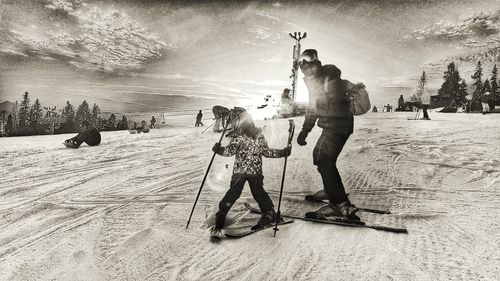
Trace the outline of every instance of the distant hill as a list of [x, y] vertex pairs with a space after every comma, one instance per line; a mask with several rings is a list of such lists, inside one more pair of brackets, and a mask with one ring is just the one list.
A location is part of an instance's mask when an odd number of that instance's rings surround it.
[[8, 112], [9, 113], [10, 113], [14, 104], [13, 102], [5, 101], [0, 103], [0, 111], [4, 111], [4, 110]]

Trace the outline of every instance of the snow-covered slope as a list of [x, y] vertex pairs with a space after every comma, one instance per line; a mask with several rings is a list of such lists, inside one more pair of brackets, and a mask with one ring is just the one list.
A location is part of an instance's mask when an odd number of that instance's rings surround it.
[[[500, 144], [499, 115], [453, 114], [431, 113], [431, 121], [407, 121], [414, 113], [372, 113], [356, 118], [355, 133], [349, 140], [339, 160], [340, 171], [353, 203], [362, 206], [389, 207], [394, 215], [363, 215], [363, 219], [375, 223], [407, 227], [410, 234], [396, 234], [372, 230], [322, 225], [299, 221], [281, 227], [275, 239], [269, 229], [239, 240], [226, 240], [219, 244], [208, 242], [207, 226], [218, 202], [228, 187], [233, 159], [216, 156], [189, 229], [185, 228], [189, 213], [212, 153], [211, 148], [220, 136], [209, 130], [202, 134], [204, 127], [192, 128], [191, 119], [144, 134], [132, 135], [125, 131], [103, 133], [103, 143], [97, 147], [82, 146], [79, 150], [66, 149], [61, 143], [69, 135], [0, 138], [0, 280], [493, 280], [499, 276]], [[295, 144], [288, 162], [284, 197], [299, 198], [321, 188], [321, 180], [311, 160], [312, 150], [321, 130], [315, 128], [308, 138], [309, 145], [302, 147]], [[264, 159], [264, 186], [277, 201], [284, 159]], [[282, 148], [286, 144], [288, 120], [279, 119], [260, 122], [271, 147]], [[234, 220], [245, 214], [242, 202], [254, 202], [247, 187], [229, 216]], [[297, 203], [283, 202], [283, 210], [298, 209]], [[303, 118], [295, 118], [299, 131]]]

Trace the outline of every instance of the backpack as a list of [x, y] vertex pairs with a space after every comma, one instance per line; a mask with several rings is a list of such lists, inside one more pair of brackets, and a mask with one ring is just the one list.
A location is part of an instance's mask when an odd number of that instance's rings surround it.
[[364, 84], [360, 83], [356, 83], [353, 87], [348, 87], [346, 95], [348, 96], [351, 101], [351, 111], [353, 115], [362, 115], [368, 112], [371, 108], [371, 106], [368, 93]]
[[[321, 109], [320, 103], [328, 103], [340, 105], [340, 107], [337, 107], [337, 112], [332, 112], [334, 114], [344, 115], [345, 113], [340, 104], [345, 103], [343, 102], [349, 103], [349, 110], [352, 115], [362, 115], [368, 112], [371, 108], [369, 97], [364, 84], [360, 83], [354, 84], [346, 80], [331, 80], [325, 79], [324, 83], [325, 95], [325, 101], [318, 99], [317, 109]], [[331, 111], [331, 107], [326, 110]]]

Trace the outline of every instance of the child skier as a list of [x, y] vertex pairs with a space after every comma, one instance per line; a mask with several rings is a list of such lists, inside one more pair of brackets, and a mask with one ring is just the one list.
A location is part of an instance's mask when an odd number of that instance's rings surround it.
[[227, 213], [235, 202], [240, 196], [246, 181], [248, 181], [252, 195], [257, 202], [262, 213], [261, 217], [257, 223], [252, 229], [257, 229], [270, 224], [276, 221], [276, 214], [273, 203], [269, 196], [263, 187], [262, 162], [262, 156], [269, 158], [279, 158], [291, 155], [291, 146], [281, 149], [270, 149], [265, 138], [260, 129], [254, 125], [251, 115], [246, 112], [243, 108], [235, 108], [229, 112], [229, 120], [233, 129], [230, 135], [230, 142], [226, 147], [222, 147], [220, 143], [216, 143], [212, 150], [216, 153], [222, 156], [229, 157], [235, 155], [234, 167], [229, 189], [219, 203], [219, 209], [215, 216], [215, 224], [212, 230], [211, 237], [220, 237], [222, 234], [221, 230], [224, 226]]

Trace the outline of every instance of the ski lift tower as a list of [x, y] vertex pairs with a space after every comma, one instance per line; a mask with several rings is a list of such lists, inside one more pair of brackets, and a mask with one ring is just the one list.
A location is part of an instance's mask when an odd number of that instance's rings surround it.
[[53, 109], [47, 108], [45, 108], [47, 112], [46, 113], [46, 117], [43, 119], [42, 123], [50, 125], [49, 126], [49, 134], [52, 135], [54, 134], [54, 129], [63, 122], [64, 122], [64, 119], [61, 117], [59, 115], [55, 110], [56, 108], [54, 107]]
[[293, 48], [293, 58], [292, 75], [289, 77], [292, 78], [292, 89], [291, 94], [290, 96], [291, 100], [295, 102], [296, 96], [296, 87], [298, 76], [299, 62], [298, 60], [301, 53], [301, 47], [300, 42], [301, 40], [306, 38], [307, 33], [305, 31], [302, 36], [301, 32], [294, 32], [293, 34], [289, 33], [290, 37], [291, 37], [295, 40], [295, 44]]

